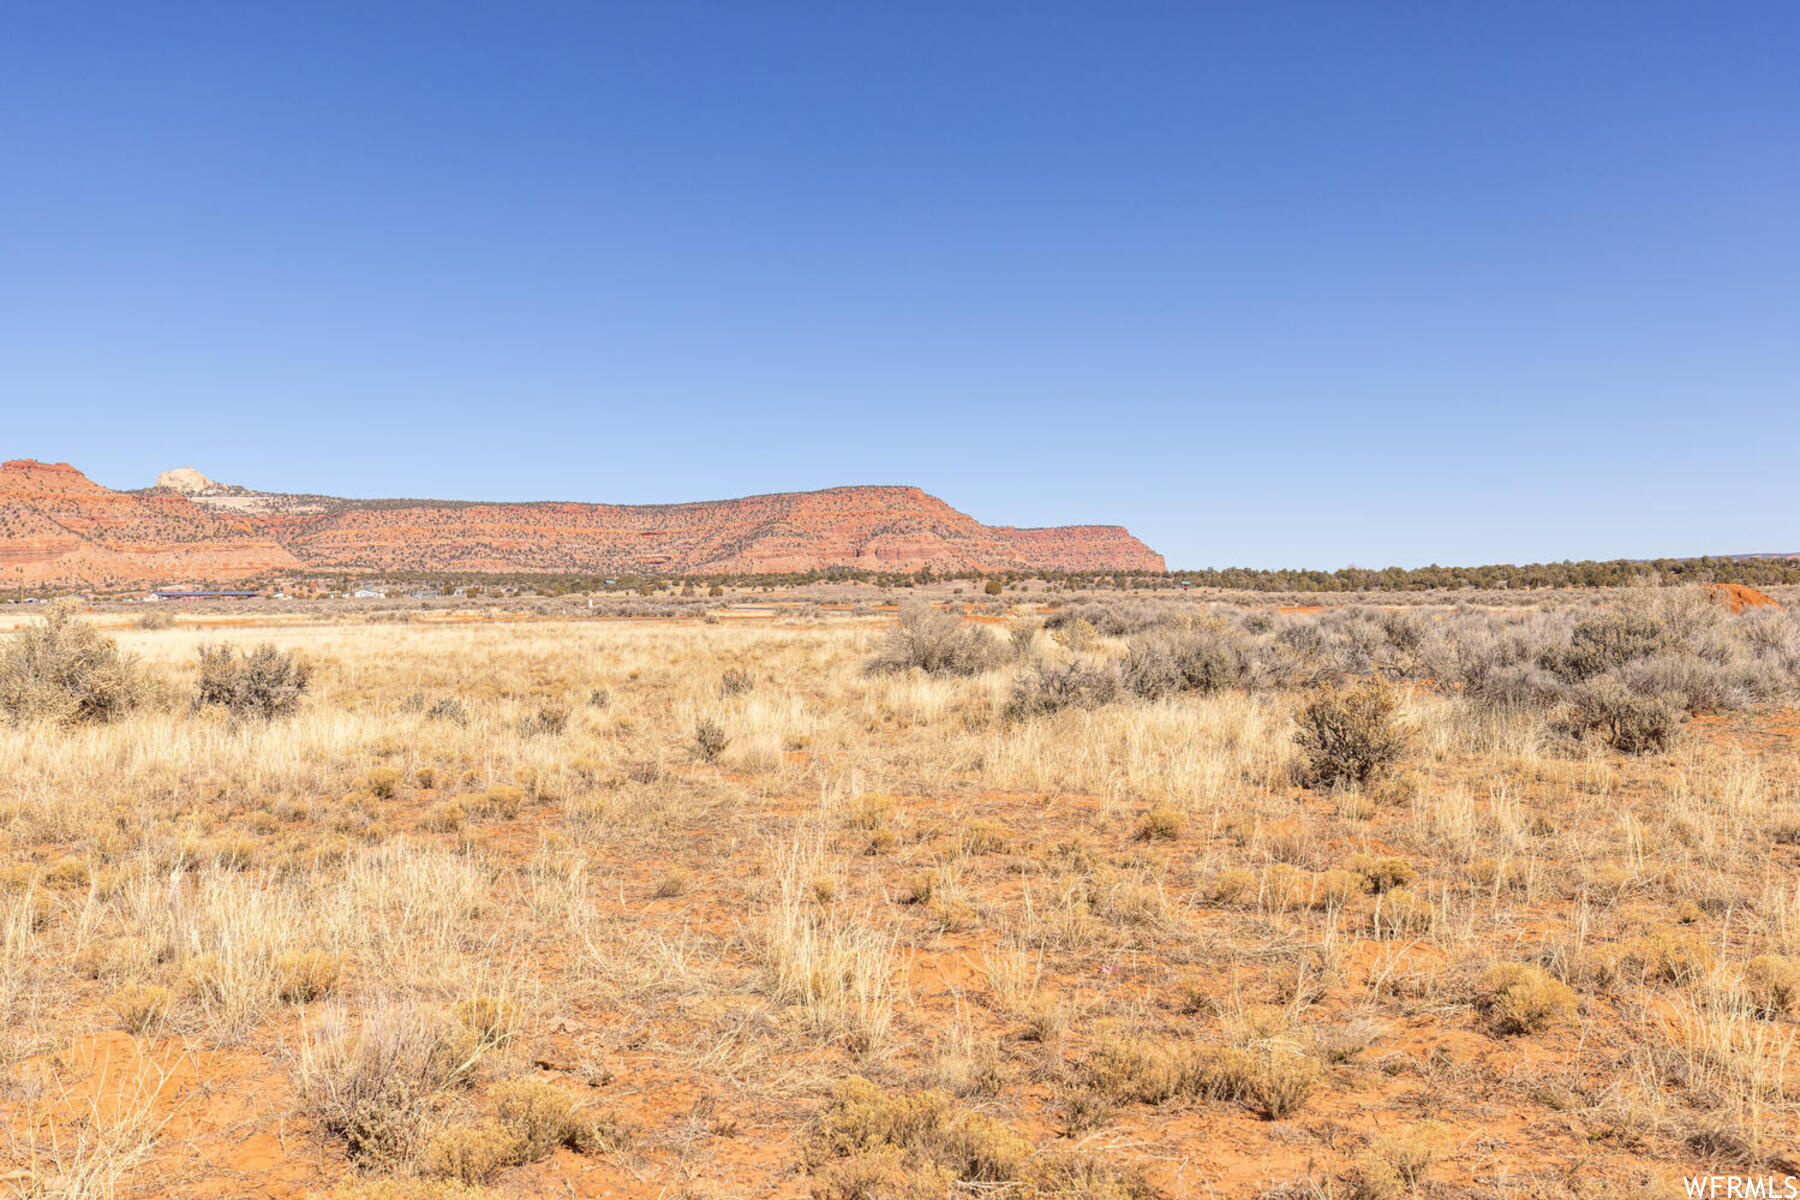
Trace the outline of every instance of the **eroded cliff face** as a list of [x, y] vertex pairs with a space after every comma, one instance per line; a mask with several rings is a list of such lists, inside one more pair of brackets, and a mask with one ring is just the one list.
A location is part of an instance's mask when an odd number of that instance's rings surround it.
[[1163, 559], [1120, 527], [990, 528], [914, 487], [853, 487], [677, 505], [623, 506], [564, 503], [496, 504], [418, 501], [362, 501], [268, 495], [230, 488], [217, 495], [167, 485], [141, 492], [118, 492], [99, 486], [68, 465], [19, 460], [0, 465], [0, 583], [95, 585], [237, 578], [279, 568], [370, 571], [471, 572], [773, 572], [845, 567], [869, 570], [978, 569], [1163, 570]]
[[16, 460], [0, 464], [0, 586], [92, 585], [105, 586], [193, 579], [228, 579], [301, 564], [266, 531], [203, 509], [181, 495], [117, 492], [94, 483], [70, 465]]

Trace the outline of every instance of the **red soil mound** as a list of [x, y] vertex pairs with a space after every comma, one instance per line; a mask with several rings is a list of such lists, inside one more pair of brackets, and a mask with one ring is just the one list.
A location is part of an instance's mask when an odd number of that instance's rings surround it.
[[1746, 608], [1781, 607], [1777, 601], [1758, 590], [1744, 585], [1724, 583], [1709, 583], [1705, 585], [1710, 599], [1729, 608], [1733, 614], [1741, 614]]

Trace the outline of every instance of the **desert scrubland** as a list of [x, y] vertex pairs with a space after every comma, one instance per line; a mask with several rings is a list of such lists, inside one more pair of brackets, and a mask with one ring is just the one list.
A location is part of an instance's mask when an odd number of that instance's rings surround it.
[[1552, 604], [1371, 603], [1316, 612], [1131, 597], [818, 618], [428, 623], [421, 619], [97, 630], [70, 612], [54, 638], [30, 624], [0, 652], [0, 1192], [24, 1197], [455, 1196], [1179, 1197], [1666, 1196], [1689, 1174], [1799, 1172], [1800, 762], [1795, 753], [1800, 627], [1779, 607], [1729, 608], [1698, 589], [1564, 593]]

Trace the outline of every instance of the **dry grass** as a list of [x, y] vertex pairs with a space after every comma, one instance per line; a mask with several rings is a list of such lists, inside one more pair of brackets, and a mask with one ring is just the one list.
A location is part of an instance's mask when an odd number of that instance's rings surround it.
[[[201, 629], [123, 630], [147, 700], [107, 721], [31, 720], [0, 726], [0, 1181], [20, 1196], [531, 1194], [1114, 1197], [1288, 1194], [1395, 1196], [1515, 1181], [1521, 1195], [1560, 1196], [1672, 1178], [1695, 1164], [1778, 1174], [1800, 1137], [1800, 1082], [1788, 1069], [1800, 1000], [1800, 771], [1786, 709], [1696, 717], [1669, 751], [1631, 755], [1559, 732], [1551, 717], [1396, 679], [1384, 717], [1406, 733], [1391, 769], [1318, 773], [1294, 734], [1307, 686], [1124, 689], [1110, 702], [1020, 712], [1013, 683], [1047, 663], [1113, 671], [1144, 651], [1085, 617], [969, 673], [865, 669], [895, 647], [881, 621], [320, 625], [277, 630], [276, 649], [313, 670], [292, 714], [254, 721], [193, 703]], [[1422, 609], [1423, 637], [1461, 617]]]

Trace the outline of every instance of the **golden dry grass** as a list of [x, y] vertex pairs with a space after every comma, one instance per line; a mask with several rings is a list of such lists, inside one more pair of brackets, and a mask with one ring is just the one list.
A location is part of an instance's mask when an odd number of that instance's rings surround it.
[[[1403, 772], [1359, 789], [1299, 788], [1291, 694], [1229, 692], [1003, 721], [1013, 667], [967, 678], [864, 674], [877, 622], [312, 626], [272, 635], [316, 666], [314, 687], [293, 718], [250, 722], [185, 706], [199, 634], [180, 630], [122, 632], [169, 700], [107, 726], [0, 726], [0, 1188], [19, 1196], [896, 1195], [1132, 1196], [1399, 1195], [1423, 1188], [1528, 1196], [1640, 1194], [1697, 1171], [1781, 1172], [1800, 1140], [1800, 1078], [1789, 1070], [1800, 984], [1800, 772], [1785, 712], [1700, 721], [1672, 754], [1643, 758], [1553, 748], [1540, 727], [1416, 688], [1401, 703], [1418, 736]], [[694, 743], [703, 721], [729, 738], [710, 762]]]

